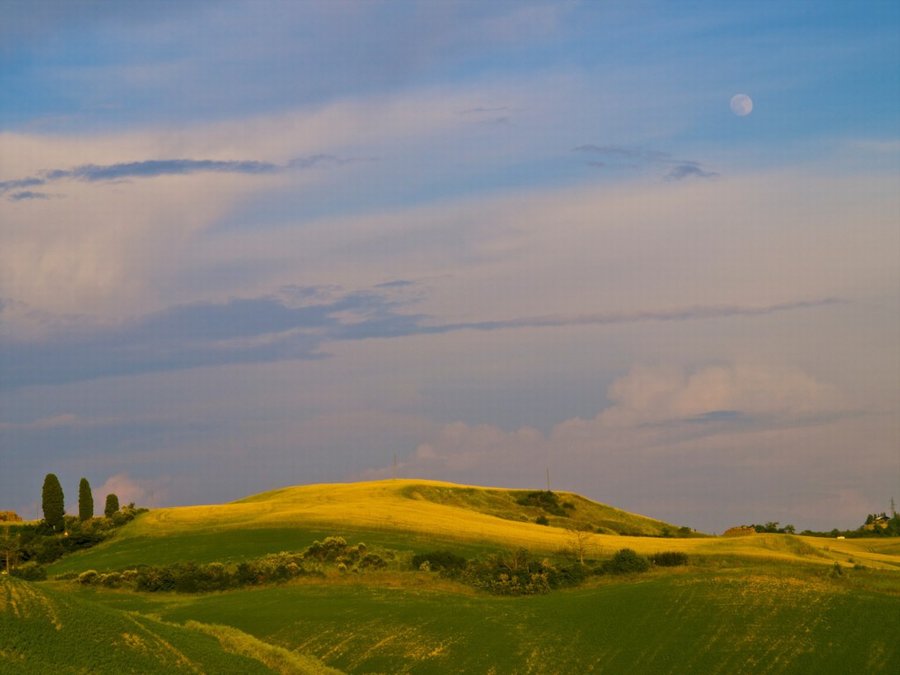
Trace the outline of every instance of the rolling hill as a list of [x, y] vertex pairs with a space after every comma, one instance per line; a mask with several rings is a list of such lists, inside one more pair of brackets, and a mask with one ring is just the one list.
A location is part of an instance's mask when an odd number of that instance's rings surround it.
[[[82, 672], [475, 673], [578, 673], [589, 672], [706, 673], [894, 673], [900, 666], [895, 620], [900, 607], [900, 552], [890, 539], [833, 540], [771, 533], [742, 537], [681, 536], [677, 526], [596, 503], [574, 494], [478, 487], [420, 480], [390, 481], [287, 487], [225, 504], [159, 509], [142, 514], [100, 546], [60, 559], [49, 568], [50, 575], [196, 562], [236, 563], [284, 550], [297, 551], [332, 534], [398, 554], [387, 568], [342, 570], [333, 565], [317, 575], [205, 593], [142, 592], [67, 581], [28, 582], [0, 577], [0, 673]], [[675, 568], [657, 567], [643, 574], [590, 576], [578, 586], [535, 595], [499, 596], [408, 564], [413, 553], [444, 548], [469, 558], [525, 547], [535, 555], [562, 562], [576, 538], [585, 546], [587, 559], [600, 562], [626, 546], [647, 555], [666, 550], [687, 553], [691, 564]]]
[[[851, 565], [858, 561], [875, 568], [900, 568], [897, 556], [856, 540], [833, 540], [785, 535], [760, 535], [730, 538], [702, 537], [660, 538], [661, 534], [679, 532], [679, 527], [592, 501], [573, 493], [556, 492], [564, 515], [556, 515], [539, 506], [520, 503], [539, 491], [476, 487], [433, 481], [403, 479], [339, 484], [321, 484], [283, 488], [220, 505], [174, 507], [152, 510], [121, 529], [115, 538], [95, 548], [62, 559], [49, 567], [50, 575], [89, 569], [112, 570], [142, 564], [165, 564], [178, 561], [235, 561], [285, 550], [301, 550], [316, 540], [335, 533], [386, 547], [420, 551], [448, 545], [470, 555], [480, 551], [523, 547], [536, 552], [553, 553], [572, 545], [573, 530], [586, 531], [584, 546], [589, 556], [600, 558], [626, 546], [646, 555], [664, 549], [704, 556], [747, 556]], [[548, 527], [534, 523], [539, 516], [547, 517]]]

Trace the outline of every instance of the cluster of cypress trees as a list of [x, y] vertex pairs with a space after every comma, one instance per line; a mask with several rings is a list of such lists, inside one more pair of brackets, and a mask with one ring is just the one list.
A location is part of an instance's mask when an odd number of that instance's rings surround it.
[[[55, 474], [49, 473], [44, 480], [42, 492], [42, 508], [45, 522], [54, 530], [61, 531], [65, 529], [64, 518], [65, 514], [64, 495], [59, 479]], [[82, 476], [79, 485], [78, 510], [79, 520], [86, 521], [94, 516], [94, 504], [92, 491], [88, 480]], [[106, 497], [104, 513], [107, 517], [112, 517], [119, 509], [119, 501], [117, 495], [109, 493]]]

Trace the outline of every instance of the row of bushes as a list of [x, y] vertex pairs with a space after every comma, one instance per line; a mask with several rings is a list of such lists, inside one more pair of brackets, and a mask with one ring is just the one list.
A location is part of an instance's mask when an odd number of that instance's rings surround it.
[[[402, 562], [393, 551], [371, 552], [363, 543], [351, 545], [342, 537], [327, 537], [298, 553], [284, 552], [238, 563], [178, 563], [166, 566], [143, 566], [125, 571], [102, 573], [92, 570], [79, 574], [71, 573], [57, 578], [73, 580], [85, 585], [98, 585], [112, 588], [127, 587], [146, 592], [171, 591], [185, 593], [207, 592], [282, 582], [302, 576], [323, 576], [327, 565], [342, 572], [378, 569]], [[434, 572], [495, 594], [518, 595], [545, 593], [554, 589], [577, 585], [590, 575], [609, 574], [632, 574], [644, 572], [652, 566], [668, 567], [688, 564], [687, 555], [681, 552], [661, 552], [647, 558], [629, 549], [622, 549], [609, 559], [594, 567], [578, 562], [561, 563], [547, 558], [536, 558], [523, 548], [513, 552], [497, 553], [470, 560], [446, 549], [412, 556], [409, 562], [412, 569]], [[19, 568], [39, 578], [43, 569], [30, 563]]]
[[100, 585], [113, 588], [129, 587], [139, 591], [151, 592], [172, 591], [186, 593], [205, 592], [283, 582], [300, 576], [323, 575], [323, 565], [332, 565], [341, 571], [357, 571], [386, 568], [387, 562], [382, 555], [368, 551], [365, 544], [349, 545], [342, 537], [328, 537], [322, 542], [317, 541], [300, 553], [282, 552], [243, 562], [226, 564], [219, 562], [201, 564], [186, 562], [163, 566], [144, 566], [119, 572], [100, 573], [95, 570], [89, 570], [77, 575], [73, 573], [57, 577], [61, 579], [76, 580], [83, 585]]
[[687, 553], [671, 551], [657, 553], [647, 558], [628, 548], [618, 551], [608, 560], [593, 568], [580, 562], [569, 564], [557, 564], [548, 559], [536, 559], [525, 548], [511, 553], [489, 555], [484, 558], [467, 560], [449, 551], [437, 551], [415, 555], [410, 562], [414, 569], [439, 572], [443, 576], [456, 579], [495, 594], [518, 595], [545, 593], [557, 588], [577, 585], [590, 575], [615, 574], [633, 574], [648, 571], [651, 566], [670, 567], [689, 564]]

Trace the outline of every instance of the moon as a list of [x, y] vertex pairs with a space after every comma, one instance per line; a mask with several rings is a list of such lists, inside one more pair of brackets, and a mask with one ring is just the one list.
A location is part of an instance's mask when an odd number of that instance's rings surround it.
[[731, 110], [735, 115], [743, 117], [749, 115], [753, 109], [753, 101], [747, 94], [735, 94], [730, 101], [730, 106]]

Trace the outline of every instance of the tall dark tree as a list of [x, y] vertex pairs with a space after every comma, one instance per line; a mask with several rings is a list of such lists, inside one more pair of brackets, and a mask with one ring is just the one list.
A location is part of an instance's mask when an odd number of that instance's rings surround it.
[[65, 512], [63, 491], [60, 482], [55, 474], [50, 473], [46, 475], [42, 490], [42, 508], [44, 516], [44, 520], [49, 526], [55, 530], [64, 530], [64, 516]]
[[94, 513], [94, 506], [92, 492], [90, 485], [87, 479], [82, 477], [79, 484], [79, 496], [78, 500], [79, 510], [79, 520], [86, 521], [93, 517]]
[[119, 511], [119, 502], [118, 498], [116, 494], [107, 494], [106, 499], [104, 513], [106, 517], [111, 518], [115, 513]]

